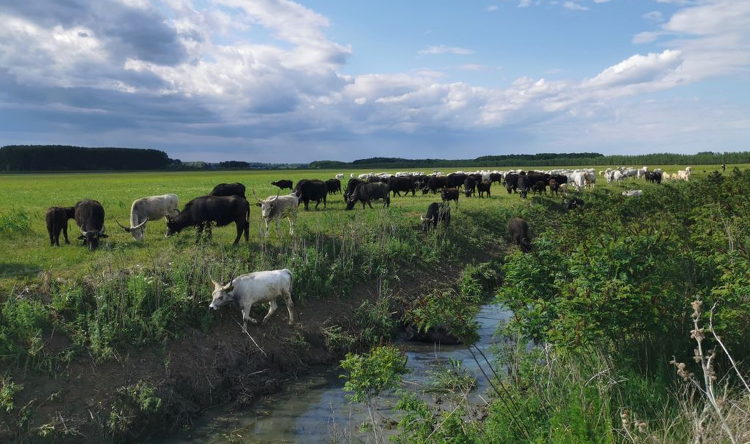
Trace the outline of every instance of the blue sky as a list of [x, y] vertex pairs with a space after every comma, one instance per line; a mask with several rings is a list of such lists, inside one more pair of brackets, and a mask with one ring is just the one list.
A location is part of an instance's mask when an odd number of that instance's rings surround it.
[[0, 4], [0, 139], [0, 145], [44, 143], [158, 148], [182, 160], [296, 162], [328, 159], [347, 160], [375, 156], [470, 158], [488, 154], [593, 151], [605, 154], [750, 150], [750, 0], [482, 0], [446, 1], [222, 0], [68, 0], [6, 0]]

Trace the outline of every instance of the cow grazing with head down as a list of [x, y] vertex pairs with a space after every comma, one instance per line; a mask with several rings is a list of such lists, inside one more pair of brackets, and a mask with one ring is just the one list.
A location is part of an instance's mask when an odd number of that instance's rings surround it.
[[387, 184], [377, 182], [375, 183], [362, 183], [357, 186], [349, 197], [347, 203], [346, 210], [352, 210], [358, 201], [362, 203], [362, 208], [364, 209], [366, 203], [371, 209], [372, 207], [371, 201], [383, 199], [384, 207], [388, 208], [390, 204], [390, 191]]
[[463, 184], [463, 190], [465, 197], [469, 198], [470, 197], [476, 192], [476, 180], [475, 178], [471, 176], [467, 176]]
[[299, 181], [294, 192], [300, 199], [304, 203], [305, 211], [309, 211], [309, 201], [316, 201], [315, 209], [317, 210], [320, 203], [322, 201], [325, 209], [327, 206], [327, 198], [328, 190], [325, 183], [316, 179], [304, 179]]
[[416, 190], [416, 185], [414, 181], [411, 177], [403, 176], [398, 177], [394, 176], [394, 177], [389, 178], [388, 183], [389, 188], [392, 193], [394, 197], [397, 196], [401, 196], [400, 192], [404, 192], [406, 196], [410, 191], [414, 197]]
[[238, 243], [243, 233], [247, 243], [249, 239], [249, 218], [250, 206], [246, 200], [238, 196], [202, 196], [189, 201], [178, 215], [174, 217], [168, 217], [167, 224], [167, 236], [171, 236], [190, 226], [195, 226], [197, 230], [196, 243], [200, 241], [201, 235], [205, 229], [210, 239], [211, 233], [211, 223], [215, 222], [218, 227], [225, 226], [233, 222], [236, 224], [237, 234], [234, 244]]
[[287, 189], [292, 190], [293, 188], [293, 181], [289, 180], [279, 180], [271, 182], [271, 185], [273, 185], [283, 190], [283, 189]]
[[261, 322], [265, 323], [271, 315], [272, 316], [278, 307], [277, 300], [283, 299], [287, 307], [289, 318], [289, 325], [294, 324], [294, 318], [292, 294], [293, 279], [291, 271], [287, 269], [262, 271], [245, 274], [233, 279], [227, 284], [223, 285], [211, 279], [214, 286], [212, 294], [212, 301], [208, 308], [215, 310], [230, 302], [237, 303], [242, 313], [243, 321], [243, 327], [246, 331], [247, 320], [253, 323], [259, 322], [250, 316], [253, 304], [267, 302], [270, 306], [268, 312]]
[[452, 200], [456, 202], [456, 208], [458, 211], [458, 203], [460, 194], [458, 189], [454, 188], [446, 188], [441, 191], [441, 198], [444, 203], [448, 203]]
[[208, 196], [239, 196], [246, 200], [245, 194], [246, 190], [244, 185], [240, 183], [222, 183], [215, 186]]
[[572, 210], [578, 208], [583, 208], [584, 204], [583, 200], [579, 198], [573, 198], [565, 202], [568, 210]]
[[77, 238], [84, 241], [90, 252], [98, 247], [100, 239], [109, 237], [105, 233], [104, 221], [105, 215], [104, 209], [98, 201], [86, 199], [78, 202], [74, 208], [74, 218], [81, 231], [81, 235]]
[[145, 226], [148, 221], [153, 221], [179, 214], [178, 205], [178, 196], [174, 194], [166, 194], [164, 195], [147, 197], [135, 200], [131, 205], [130, 222], [130, 227], [125, 227], [115, 218], [116, 223], [124, 230], [132, 235], [135, 240], [140, 241], [144, 241]]
[[531, 248], [529, 229], [527, 221], [521, 218], [511, 218], [508, 227], [509, 234], [512, 242], [520, 247], [523, 252], [528, 252]]
[[356, 178], [350, 178], [344, 191], [344, 192], [343, 196], [346, 203], [349, 199], [352, 194], [356, 188], [360, 183], [364, 182]]
[[290, 235], [294, 235], [294, 227], [296, 220], [299, 198], [294, 194], [279, 196], [278, 192], [276, 196], [270, 196], [265, 200], [260, 200], [253, 190], [253, 195], [259, 203], [255, 204], [261, 208], [261, 217], [265, 223], [265, 235], [267, 238], [269, 231], [269, 222], [276, 220], [276, 231], [278, 236], [280, 220], [287, 217], [290, 225]]
[[517, 181], [517, 189], [519, 194], [522, 199], [526, 199], [532, 183], [531, 181], [531, 177], [526, 175], [519, 175]]
[[433, 202], [428, 207], [427, 213], [426, 217], [419, 215], [423, 226], [423, 231], [436, 230], [438, 223], [442, 223], [446, 229], [450, 224], [450, 207], [448, 204]]
[[66, 245], [70, 243], [68, 237], [67, 231], [69, 219], [74, 219], [75, 215], [75, 207], [52, 207], [47, 210], [45, 218], [51, 246], [60, 246], [59, 242], [60, 232], [62, 231]]

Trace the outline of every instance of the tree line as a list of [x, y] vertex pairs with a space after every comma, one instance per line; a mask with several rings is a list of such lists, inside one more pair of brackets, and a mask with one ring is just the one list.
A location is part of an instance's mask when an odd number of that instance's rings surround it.
[[26, 146], [13, 145], [0, 148], [0, 171], [79, 171], [102, 170], [166, 170], [173, 162], [165, 152], [153, 149], [107, 148], [89, 148], [73, 146], [53, 145], [32, 145]]

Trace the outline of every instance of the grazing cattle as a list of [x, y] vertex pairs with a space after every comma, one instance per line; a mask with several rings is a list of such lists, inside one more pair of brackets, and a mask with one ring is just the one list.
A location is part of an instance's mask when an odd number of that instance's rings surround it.
[[546, 185], [544, 181], [540, 180], [538, 181], [532, 185], [532, 191], [533, 193], [537, 193], [541, 195], [542, 193], [546, 193]]
[[356, 186], [364, 182], [356, 178], [351, 178], [347, 184], [346, 188], [343, 195], [344, 197], [345, 202], [349, 202], [348, 201]]
[[334, 175], [334, 178], [340, 181], [343, 180], [344, 176], [345, 175], [341, 173]]
[[521, 218], [511, 218], [508, 227], [508, 231], [512, 242], [520, 247], [523, 252], [528, 252], [531, 247], [528, 224], [527, 221]]
[[98, 247], [100, 239], [109, 237], [105, 233], [104, 221], [105, 215], [104, 209], [98, 201], [85, 199], [75, 204], [74, 211], [74, 218], [81, 231], [81, 235], [77, 238], [84, 241], [90, 252]]
[[379, 183], [360, 183], [355, 189], [347, 202], [346, 210], [352, 210], [357, 202], [358, 201], [362, 203], [362, 208], [364, 209], [366, 203], [371, 208], [373, 208], [370, 201], [382, 199], [386, 208], [390, 206], [390, 192], [387, 184]]
[[463, 186], [463, 190], [465, 197], [469, 198], [470, 197], [475, 193], [476, 187], [476, 181], [474, 177], [468, 176], [464, 181]]
[[429, 178], [426, 185], [423, 189], [423, 194], [427, 194], [430, 190], [434, 194], [440, 189], [448, 187], [448, 178], [445, 176], [434, 176]]
[[222, 183], [215, 186], [208, 196], [239, 196], [246, 200], [245, 193], [246, 189], [244, 185], [240, 183], [236, 183], [230, 184], [226, 183]]
[[560, 185], [557, 181], [556, 178], [552, 177], [553, 178], [550, 178], [548, 183], [550, 190], [550, 192], [555, 194], [557, 197]]
[[130, 233], [136, 241], [144, 241], [145, 226], [148, 221], [153, 221], [171, 216], [175, 216], [179, 213], [178, 206], [178, 196], [174, 194], [166, 194], [164, 195], [147, 197], [135, 200], [131, 205], [130, 220], [130, 227], [125, 227], [115, 218], [116, 223], [124, 230]]
[[518, 175], [517, 184], [517, 189], [519, 194], [522, 199], [526, 199], [527, 195], [532, 183], [530, 177], [526, 175]]
[[662, 180], [662, 173], [657, 171], [653, 171], [655, 172], [646, 172], [645, 175], [645, 180], [648, 182], [653, 183], [660, 184]]
[[435, 229], [437, 225], [439, 217], [440, 206], [441, 204], [436, 202], [432, 202], [428, 207], [426, 216], [427, 217], [420, 215], [420, 219], [422, 223], [423, 227], [423, 231], [427, 231], [431, 229]]
[[252, 305], [258, 303], [268, 302], [270, 306], [268, 312], [261, 322], [265, 323], [278, 307], [276, 300], [283, 299], [287, 307], [289, 318], [289, 325], [294, 324], [294, 319], [292, 293], [293, 279], [291, 271], [287, 269], [280, 270], [262, 271], [245, 274], [233, 279], [228, 284], [223, 285], [211, 279], [214, 286], [212, 294], [212, 301], [208, 308], [215, 310], [230, 302], [235, 302], [241, 310], [243, 319], [243, 327], [246, 331], [247, 320], [257, 324], [257, 320], [250, 316]]
[[513, 193], [518, 191], [517, 190], [518, 180], [519, 174], [514, 173], [510, 173], [505, 176], [505, 181], [506, 189], [508, 193], [509, 194]]
[[396, 177], [394, 176], [389, 179], [388, 184], [389, 190], [392, 192], [394, 197], [398, 195], [400, 197], [403, 191], [407, 196], [410, 191], [414, 197], [415, 196], [416, 190], [416, 185], [414, 181], [411, 177], [404, 177], [406, 176]]
[[566, 206], [568, 210], [572, 210], [578, 208], [583, 208], [584, 204], [583, 200], [579, 198], [573, 198], [568, 201], [566, 201]]
[[276, 196], [270, 196], [265, 200], [260, 200], [253, 190], [253, 195], [259, 203], [255, 204], [261, 208], [261, 217], [265, 223], [265, 236], [267, 237], [269, 233], [269, 222], [276, 220], [276, 232], [278, 236], [280, 220], [287, 217], [290, 225], [290, 235], [294, 235], [294, 227], [296, 220], [299, 198], [294, 194], [279, 196], [278, 192]]
[[503, 175], [499, 173], [490, 173], [489, 178], [490, 178], [490, 182], [493, 183], [501, 184], [503, 180]]
[[328, 194], [332, 194], [341, 193], [341, 184], [340, 180], [336, 179], [330, 179], [325, 181], [325, 184], [327, 188]]
[[75, 215], [75, 207], [50, 207], [46, 213], [46, 225], [50, 240], [51, 246], [60, 246], [59, 242], [60, 232], [62, 231], [66, 245], [70, 243], [68, 237], [67, 231], [69, 219], [74, 219]]
[[239, 196], [202, 196], [189, 201], [178, 215], [167, 219], [167, 236], [171, 236], [189, 226], [195, 226], [197, 230], [196, 243], [198, 243], [204, 228], [208, 232], [207, 237], [211, 237], [211, 223], [215, 222], [218, 227], [225, 226], [233, 222], [236, 224], [237, 235], [234, 244], [238, 243], [243, 233], [247, 243], [249, 239], [249, 218], [250, 206], [248, 202]]
[[316, 179], [308, 180], [309, 179], [304, 179], [299, 181], [296, 188], [295, 193], [300, 199], [304, 203], [305, 211], [309, 211], [309, 201], [316, 201], [315, 209], [317, 210], [322, 199], [325, 209], [327, 206], [327, 188], [324, 182]]
[[449, 203], [453, 199], [456, 203], [456, 208], [458, 211], [458, 203], [460, 194], [458, 189], [454, 188], [446, 188], [441, 191], [441, 198], [444, 203]]
[[575, 186], [578, 191], [582, 191], [585, 185], [586, 181], [586, 173], [582, 171], [576, 171], [569, 177], [569, 181]]
[[271, 182], [271, 185], [273, 185], [277, 187], [282, 190], [287, 188], [292, 191], [293, 187], [293, 181], [289, 180], [277, 180], [279, 181], [275, 181]]
[[447, 188], [457, 188], [463, 185], [464, 181], [468, 176], [467, 174], [458, 172], [460, 173], [452, 173], [447, 176]]
[[492, 182], [490, 181], [482, 181], [478, 183], [477, 184], [477, 189], [479, 197], [479, 198], [483, 198], [485, 193], [488, 198], [491, 197], [491, 188]]

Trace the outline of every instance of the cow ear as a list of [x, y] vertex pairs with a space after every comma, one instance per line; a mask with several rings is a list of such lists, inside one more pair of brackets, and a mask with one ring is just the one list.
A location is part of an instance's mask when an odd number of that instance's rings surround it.
[[256, 205], [254, 206], [261, 207], [262, 207], [262, 204], [259, 202], [254, 204]]
[[223, 288], [226, 292], [230, 292], [233, 291], [234, 288], [232, 283], [230, 281], [230, 283], [223, 287]]

